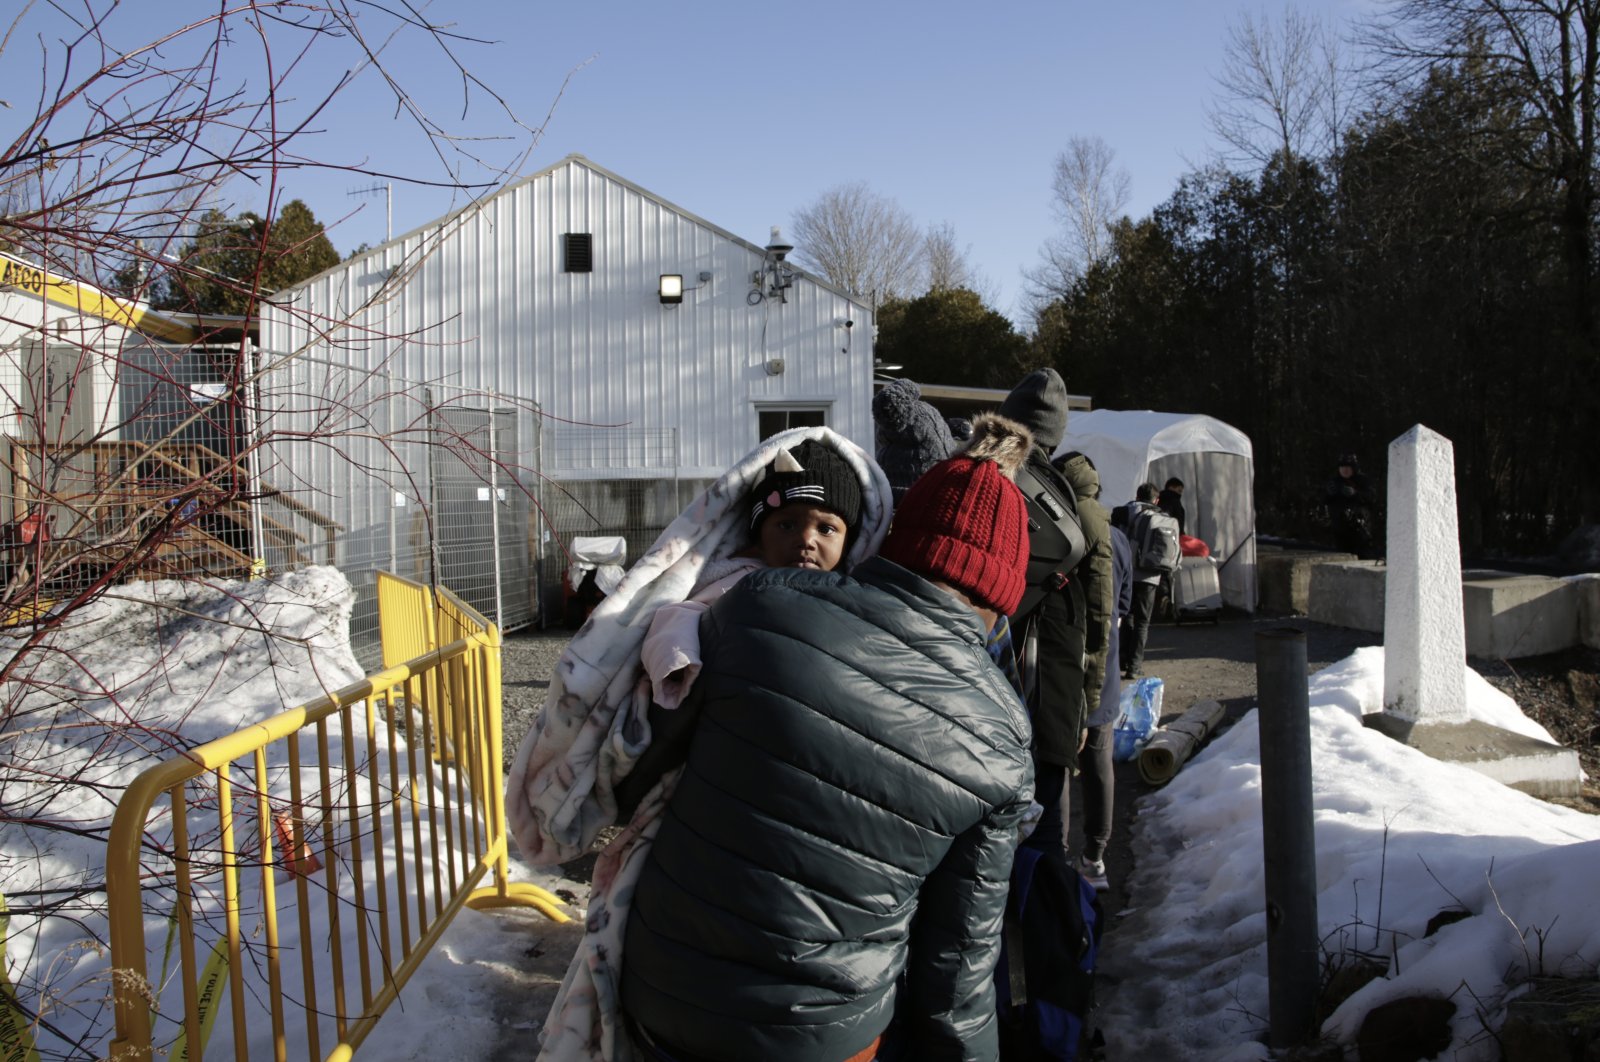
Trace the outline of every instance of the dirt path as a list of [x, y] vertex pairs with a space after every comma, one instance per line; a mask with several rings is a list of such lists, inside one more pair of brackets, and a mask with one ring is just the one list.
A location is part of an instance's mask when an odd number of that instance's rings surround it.
[[[1254, 619], [1241, 615], [1226, 617], [1216, 624], [1153, 624], [1147, 644], [1144, 673], [1163, 679], [1163, 722], [1170, 722], [1198, 700], [1216, 699], [1227, 711], [1221, 730], [1231, 726], [1256, 704], [1255, 632], [1288, 626], [1306, 632], [1308, 667], [1313, 672], [1345, 658], [1361, 646], [1381, 644], [1381, 635], [1333, 627], [1302, 619]], [[1126, 887], [1134, 869], [1130, 829], [1138, 799], [1153, 789], [1140, 778], [1136, 763], [1117, 764], [1113, 835], [1107, 853], [1107, 873], [1112, 889], [1103, 899], [1104, 914], [1112, 932], [1120, 912], [1130, 903]], [[1080, 800], [1074, 795], [1073, 849], [1081, 845]]]

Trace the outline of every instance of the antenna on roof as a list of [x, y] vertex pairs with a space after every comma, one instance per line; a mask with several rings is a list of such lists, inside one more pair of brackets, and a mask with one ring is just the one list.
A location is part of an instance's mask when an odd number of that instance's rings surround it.
[[392, 182], [376, 181], [370, 185], [348, 190], [347, 195], [352, 196], [366, 196], [381, 193], [385, 196], [386, 212], [386, 228], [385, 243], [389, 242], [392, 238]]

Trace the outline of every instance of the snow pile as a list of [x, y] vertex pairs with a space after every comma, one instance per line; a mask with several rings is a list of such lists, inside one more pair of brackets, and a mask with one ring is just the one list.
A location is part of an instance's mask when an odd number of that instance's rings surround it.
[[[1370, 647], [1312, 677], [1310, 692], [1319, 930], [1325, 952], [1362, 952], [1390, 962], [1389, 976], [1359, 991], [1328, 1019], [1323, 1032], [1349, 1044], [1370, 1008], [1408, 994], [1448, 998], [1456, 1003], [1450, 1059], [1497, 1059], [1498, 1048], [1483, 1026], [1499, 1027], [1511, 987], [1531, 973], [1594, 977], [1600, 965], [1600, 905], [1593, 904], [1593, 883], [1600, 874], [1600, 819], [1535, 799], [1460, 766], [1439, 762], [1361, 725], [1361, 715], [1382, 709], [1383, 649]], [[1258, 725], [1252, 712], [1200, 754], [1168, 786], [1144, 799], [1136, 831], [1135, 913], [1105, 943], [1127, 976], [1097, 1017], [1117, 1058], [1149, 1050], [1187, 1058], [1266, 1058], [1259, 1042], [1268, 1017]], [[1467, 690], [1470, 717], [1545, 740], [1551, 737], [1469, 668]], [[1427, 921], [1446, 908], [1467, 911], [1469, 916], [1424, 939]]]
[[[67, 618], [61, 627], [33, 645], [25, 628], [0, 639], [0, 658], [13, 666], [0, 696], [6, 715], [0, 741], [0, 817], [8, 822], [0, 836], [0, 886], [11, 912], [6, 943], [6, 968], [24, 1006], [43, 1018], [35, 1033], [44, 1054], [103, 1050], [112, 1023], [106, 989], [105, 841], [118, 798], [137, 774], [164, 758], [350, 684], [363, 675], [347, 644], [353, 592], [337, 570], [318, 567], [266, 580], [215, 587], [168, 581], [122, 586]], [[192, 789], [188, 822], [197, 850], [215, 841], [216, 785], [210, 785], [210, 808], [203, 782]], [[166, 909], [146, 921], [158, 967], [173, 903], [169, 876], [164, 891]], [[221, 888], [214, 878], [196, 881], [197, 909], [204, 922]], [[254, 793], [240, 771], [234, 800], [242, 819], [254, 805]], [[164, 811], [153, 823], [148, 845], [164, 845], [169, 822]], [[147, 888], [147, 908], [163, 903], [160, 881]], [[183, 1012], [170, 993], [161, 1002], [166, 1014]], [[279, 769], [271, 787], [275, 794], [284, 780]], [[146, 869], [164, 862], [147, 854]]]

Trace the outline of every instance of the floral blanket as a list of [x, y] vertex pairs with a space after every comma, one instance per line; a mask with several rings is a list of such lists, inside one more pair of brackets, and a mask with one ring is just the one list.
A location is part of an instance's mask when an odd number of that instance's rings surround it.
[[[813, 438], [837, 451], [861, 478], [862, 523], [846, 558], [846, 568], [877, 552], [891, 516], [891, 490], [883, 472], [865, 451], [828, 428], [810, 427], [785, 431], [763, 442], [713, 483], [675, 519], [629, 570], [613, 593], [600, 603], [560, 657], [538, 720], [522, 742], [507, 779], [506, 809], [509, 828], [524, 856], [537, 866], [561, 863], [586, 855], [601, 828], [616, 822], [615, 789], [649, 745], [650, 685], [640, 668], [640, 649], [655, 611], [665, 604], [687, 600], [698, 587], [709, 563], [732, 555], [747, 544], [745, 501], [779, 451]], [[642, 800], [627, 828], [606, 846], [595, 867], [585, 933], [541, 1033], [542, 1062], [629, 1062], [638, 1056], [621, 1023], [618, 996], [622, 937], [633, 888], [678, 772], [673, 771]]]

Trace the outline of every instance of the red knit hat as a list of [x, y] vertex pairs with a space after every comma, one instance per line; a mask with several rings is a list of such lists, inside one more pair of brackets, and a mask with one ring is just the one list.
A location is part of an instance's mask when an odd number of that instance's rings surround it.
[[1019, 605], [1024, 591], [1029, 548], [1026, 499], [1011, 479], [1033, 446], [1031, 434], [1021, 425], [990, 413], [976, 418], [971, 443], [964, 452], [932, 467], [908, 489], [896, 508], [891, 528], [879, 551], [882, 556], [909, 569], [958, 588], [979, 605], [1009, 616]]

